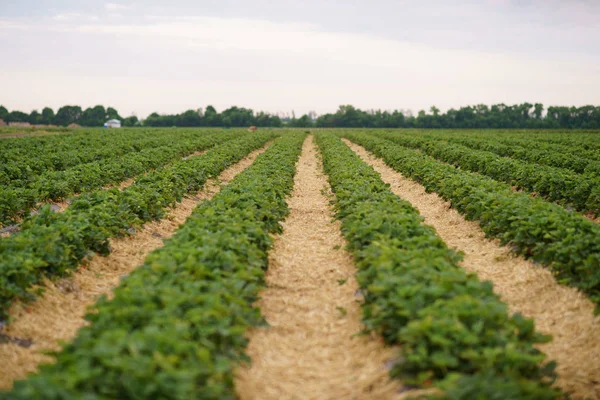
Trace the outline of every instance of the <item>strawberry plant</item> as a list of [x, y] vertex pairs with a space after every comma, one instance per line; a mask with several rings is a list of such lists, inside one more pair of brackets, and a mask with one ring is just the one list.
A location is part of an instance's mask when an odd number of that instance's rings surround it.
[[[510, 315], [506, 306], [493, 292], [491, 282], [480, 282], [476, 275], [466, 273], [457, 263], [461, 257], [445, 245], [432, 228], [423, 224], [423, 219], [411, 205], [395, 196], [372, 168], [363, 162], [333, 134], [320, 133], [316, 136], [323, 155], [324, 167], [335, 195], [336, 217], [342, 221], [342, 230], [359, 270], [357, 279], [364, 297], [363, 320], [366, 330], [379, 332], [388, 344], [398, 344], [400, 353], [391, 370], [392, 377], [398, 377], [406, 384], [425, 386], [434, 383], [451, 395], [457, 390], [456, 383], [483, 375], [490, 376], [489, 385], [497, 385], [499, 391], [506, 382], [515, 397], [525, 399], [528, 393], [535, 393], [544, 398], [557, 398], [561, 394], [550, 386], [554, 379], [554, 364], [545, 362], [545, 355], [535, 348], [535, 344], [547, 342], [550, 338], [535, 332], [533, 321], [516, 314]], [[494, 391], [494, 387], [477, 387], [472, 383], [471, 398], [484, 398], [484, 393]]]
[[114, 184], [152, 169], [157, 168], [195, 151], [207, 149], [217, 144], [222, 143], [237, 136], [236, 132], [229, 133], [200, 135], [188, 135], [184, 133], [173, 144], [173, 138], [168, 136], [161, 141], [160, 147], [152, 147], [157, 144], [156, 140], [146, 142], [139, 151], [132, 151], [119, 157], [114, 157], [77, 165], [65, 170], [58, 171], [52, 169], [45, 171], [35, 178], [24, 184], [14, 185], [8, 185], [0, 190], [0, 222], [7, 221], [15, 217], [23, 216], [38, 203], [42, 201], [62, 199], [75, 193], [81, 193], [100, 188], [109, 184]]
[[258, 133], [234, 139], [214, 148], [201, 156], [178, 161], [163, 168], [150, 172], [144, 177], [122, 191], [116, 189], [95, 191], [77, 197], [64, 213], [53, 213], [48, 206], [41, 207], [40, 214], [25, 219], [20, 231], [0, 241], [0, 319], [4, 319], [11, 302], [16, 298], [30, 299], [32, 295], [29, 290], [32, 284], [40, 282], [43, 277], [61, 276], [77, 268], [81, 261], [94, 252], [105, 254], [109, 253], [108, 238], [129, 234], [128, 230], [150, 220], [162, 218], [167, 207], [181, 200], [183, 194], [199, 190], [208, 178], [216, 176], [227, 167], [276, 136], [274, 133]]
[[236, 365], [249, 359], [244, 353], [248, 340], [245, 335], [248, 328], [263, 323], [259, 310], [252, 305], [263, 285], [271, 234], [281, 231], [280, 221], [289, 213], [285, 199], [292, 190], [296, 164], [305, 135], [293, 132], [278, 140], [250, 166], [211, 200], [201, 204], [165, 245], [148, 256], [144, 264], [132, 272], [115, 291], [113, 299], [102, 298], [96, 305], [96, 310], [87, 315], [90, 325], [80, 330], [75, 340], [56, 355], [56, 363], [42, 366], [38, 374], [16, 384], [11, 392], [0, 393], [0, 399], [98, 399], [103, 398], [236, 399], [233, 387], [233, 372]]
[[361, 133], [346, 131], [343, 135], [368, 149], [381, 158], [392, 168], [424, 185], [427, 191], [436, 192], [469, 220], [477, 220], [486, 235], [500, 239], [502, 244], [510, 246], [515, 252], [551, 268], [558, 282], [576, 287], [589, 296], [596, 304], [600, 304], [600, 226], [573, 212], [568, 211], [561, 207], [538, 198], [533, 198], [526, 194], [514, 192], [508, 185], [478, 174], [461, 170], [386, 140]]
[[437, 159], [448, 163], [465, 170], [477, 172], [520, 189], [537, 193], [546, 199], [562, 205], [571, 206], [580, 211], [589, 211], [600, 215], [600, 199], [594, 189], [600, 187], [600, 178], [593, 175], [582, 175], [566, 169], [535, 164], [500, 156], [488, 151], [476, 150], [460, 145], [438, 140], [434, 140], [415, 135], [411, 136], [400, 135], [393, 133], [382, 133], [378, 136], [407, 147], [416, 148]]

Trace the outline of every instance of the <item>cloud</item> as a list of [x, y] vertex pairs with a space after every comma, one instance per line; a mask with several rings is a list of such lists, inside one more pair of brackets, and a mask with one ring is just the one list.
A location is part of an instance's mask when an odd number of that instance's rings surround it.
[[104, 6], [105, 9], [109, 11], [114, 11], [130, 9], [131, 7], [130, 5], [126, 5], [115, 3], [105, 3]]
[[74, 19], [79, 19], [85, 15], [78, 13], [61, 13], [63, 14], [58, 14], [52, 17], [53, 20], [58, 21], [66, 21]]
[[[80, 104], [107, 103], [145, 115], [153, 111], [170, 112], [212, 104], [221, 108], [236, 105], [272, 111], [295, 109], [301, 113], [315, 108], [318, 112], [332, 111], [340, 104], [350, 103], [363, 108], [410, 108], [416, 111], [434, 104], [442, 109], [477, 103], [540, 101], [549, 104], [582, 104], [594, 102], [600, 89], [600, 64], [596, 61], [583, 62], [579, 59], [556, 59], [550, 63], [529, 54], [518, 55], [489, 50], [449, 49], [407, 40], [399, 40], [372, 33], [343, 31], [324, 28], [317, 24], [302, 22], [276, 22], [256, 18], [138, 16], [94, 21], [84, 17], [67, 19], [29, 18], [0, 20], [0, 36], [14, 39], [0, 43], [0, 52], [13, 55], [0, 66], [0, 74], [5, 77], [7, 98], [11, 106], [26, 109], [63, 102]], [[28, 90], [19, 92], [17, 85], [28, 81]]]

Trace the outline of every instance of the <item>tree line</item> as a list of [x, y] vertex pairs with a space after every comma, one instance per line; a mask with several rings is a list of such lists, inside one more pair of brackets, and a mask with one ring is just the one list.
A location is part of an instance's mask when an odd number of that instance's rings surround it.
[[281, 127], [285, 126], [307, 128], [316, 127], [377, 128], [453, 128], [501, 129], [524, 128], [547, 129], [600, 129], [600, 107], [590, 105], [581, 107], [551, 106], [545, 109], [543, 104], [524, 103], [513, 105], [497, 104], [490, 106], [482, 104], [451, 109], [442, 114], [435, 105], [428, 111], [422, 110], [416, 115], [404, 110], [383, 111], [379, 110], [362, 110], [349, 105], [341, 105], [336, 112], [318, 116], [313, 112], [297, 117], [283, 117], [263, 112], [255, 112], [250, 108], [231, 107], [219, 113], [212, 105], [204, 109], [188, 110], [180, 114], [161, 114], [154, 112], [141, 121], [135, 116], [122, 118], [115, 108], [98, 105], [84, 110], [78, 106], [66, 106], [59, 108], [56, 114], [50, 107], [45, 107], [40, 114], [36, 109], [29, 114], [15, 110], [10, 112], [4, 107], [0, 105], [0, 118], [6, 122], [28, 122], [36, 125], [40, 124], [66, 126], [73, 124], [90, 127], [101, 126], [109, 119], [120, 119], [123, 126], [175, 127], [244, 127], [254, 125], [260, 127]]
[[592, 106], [573, 107], [557, 106], [549, 106], [546, 111], [541, 103], [525, 103], [514, 105], [497, 104], [489, 107], [483, 104], [452, 109], [444, 113], [434, 106], [430, 108], [429, 113], [424, 110], [419, 111], [416, 116], [406, 112], [373, 110], [364, 111], [349, 105], [340, 106], [336, 113], [320, 115], [315, 121], [310, 121], [306, 116], [290, 121], [290, 125], [306, 127], [314, 126], [321, 127], [408, 128], [424, 128], [433, 129], [437, 128], [462, 129], [476, 128], [481, 129], [491, 128], [498, 129], [526, 128], [545, 129], [600, 129], [600, 107]]
[[151, 114], [144, 120], [139, 120], [137, 116], [122, 118], [116, 109], [111, 107], [106, 108], [100, 105], [83, 110], [80, 106], [67, 106], [60, 107], [56, 113], [49, 107], [45, 107], [41, 113], [35, 110], [28, 114], [19, 110], [9, 111], [5, 106], [0, 106], [0, 119], [8, 123], [13, 122], [27, 122], [33, 125], [50, 125], [67, 126], [71, 124], [76, 124], [87, 127], [101, 127], [108, 119], [117, 119], [121, 121], [122, 126], [129, 127], [138, 126], [161, 127], [242, 127], [254, 125], [264, 127], [282, 127], [284, 123], [280, 117], [263, 112], [256, 113], [251, 109], [235, 107], [230, 107], [219, 114], [213, 106], [209, 106], [205, 109], [188, 110], [180, 114], [159, 114], [155, 112]]

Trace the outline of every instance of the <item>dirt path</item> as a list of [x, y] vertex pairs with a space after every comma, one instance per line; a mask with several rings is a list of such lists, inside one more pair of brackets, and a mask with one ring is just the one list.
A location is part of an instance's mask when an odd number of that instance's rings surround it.
[[576, 289], [558, 284], [553, 277], [550, 271], [512, 254], [508, 248], [500, 246], [498, 241], [487, 239], [477, 222], [466, 220], [444, 200], [434, 193], [426, 193], [422, 185], [404, 177], [360, 146], [344, 140], [362, 159], [374, 167], [395, 194], [411, 203], [425, 219], [426, 223], [434, 227], [441, 238], [451, 247], [463, 251], [465, 255], [462, 265], [466, 270], [477, 273], [480, 278], [494, 282], [494, 289], [509, 306], [512, 312], [519, 312], [534, 319], [538, 330], [552, 335], [554, 339], [551, 343], [540, 346], [549, 358], [558, 362], [558, 386], [571, 393], [577, 398], [587, 398], [600, 399], [600, 316], [593, 317], [594, 304]]
[[341, 235], [339, 222], [333, 220], [328, 198], [322, 191], [330, 189], [321, 167], [313, 140], [310, 136], [305, 142], [298, 164], [293, 193], [288, 202], [291, 212], [285, 222], [283, 234], [276, 239], [269, 257], [269, 267], [266, 277], [267, 285], [258, 304], [270, 327], [254, 329], [250, 334], [250, 343], [247, 351], [252, 359], [251, 366], [238, 369], [236, 381], [236, 391], [241, 399], [384, 399], [393, 397], [400, 383], [390, 381], [385, 367], [386, 361], [394, 357], [394, 350], [386, 347], [375, 337], [355, 336], [361, 329], [359, 299], [355, 294], [359, 288], [353, 277], [355, 270], [351, 257], [344, 249], [345, 243]]
[[1, 333], [17, 338], [33, 340], [33, 346], [26, 348], [14, 343], [0, 344], [0, 389], [7, 389], [11, 387], [14, 380], [23, 378], [29, 373], [35, 370], [40, 363], [51, 361], [50, 357], [43, 355], [40, 351], [59, 349], [58, 341], [66, 341], [74, 337], [80, 327], [86, 323], [83, 317], [87, 307], [94, 304], [99, 295], [111, 293], [112, 289], [118, 285], [122, 277], [141, 265], [148, 254], [163, 245], [163, 240], [173, 235], [177, 229], [188, 217], [199, 202], [212, 198], [220, 189], [219, 183], [227, 183], [251, 164], [257, 156], [268, 148], [269, 144], [260, 149], [251, 153], [241, 161], [225, 170], [219, 177], [218, 181], [210, 180], [201, 191], [190, 197], [186, 198], [174, 208], [165, 219], [148, 223], [132, 237], [113, 239], [111, 243], [112, 253], [106, 257], [96, 256], [70, 278], [54, 282], [46, 281], [46, 289], [43, 295], [31, 304], [15, 304], [10, 311], [10, 318], [14, 321]]

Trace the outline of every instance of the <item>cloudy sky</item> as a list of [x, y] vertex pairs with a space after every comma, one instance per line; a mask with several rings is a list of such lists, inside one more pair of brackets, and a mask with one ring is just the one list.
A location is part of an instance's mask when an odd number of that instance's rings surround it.
[[235, 105], [273, 112], [332, 112], [341, 104], [352, 104], [361, 108], [408, 109], [415, 111], [435, 105], [443, 110], [469, 104], [542, 102], [546, 105], [573, 105], [600, 104], [600, 0], [492, 0], [470, 1], [446, 0], [407, 1], [379, 0], [360, 1], [340, 0], [155, 0], [110, 2], [91, 0], [0, 0], [0, 105], [29, 112], [48, 105], [54, 108], [66, 104], [115, 106], [124, 116], [134, 113], [143, 118], [153, 111], [169, 113], [213, 105], [219, 110]]

